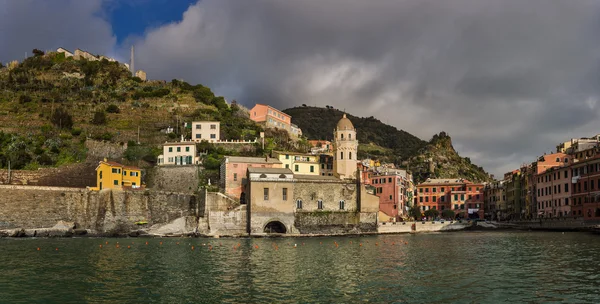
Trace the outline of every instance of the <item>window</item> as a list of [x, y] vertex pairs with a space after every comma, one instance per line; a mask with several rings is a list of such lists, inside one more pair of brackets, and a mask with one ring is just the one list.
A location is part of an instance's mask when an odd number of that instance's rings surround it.
[[196, 134], [195, 138], [200, 139], [201, 138], [201, 134]]
[[468, 190], [471, 191], [472, 191], [472, 187], [469, 187]]
[[195, 128], [199, 130], [200, 128], [201, 130], [201, 125], [200, 124], [196, 124], [195, 127]]
[[236, 181], [237, 181], [237, 173], [234, 173], [233, 176], [233, 180]]
[[340, 200], [339, 203], [339, 208], [340, 210], [344, 210], [345, 208], [345, 202], [344, 200]]
[[342, 132], [340, 135], [341, 140], [342, 139], [344, 139], [344, 135]]
[[476, 196], [476, 200], [479, 200], [480, 199], [480, 195], [478, 193]]
[[299, 198], [296, 202], [296, 206], [297, 204], [296, 208], [298, 209], [302, 209], [302, 200], [300, 199]]
[[429, 192], [429, 188], [425, 188], [425, 193], [428, 193]]
[[289, 159], [289, 154], [286, 154], [285, 157], [285, 159]]
[[213, 139], [217, 138], [216, 137], [216, 134], [210, 134], [210, 138]]
[[119, 171], [115, 168], [112, 168], [112, 173], [119, 173], [116, 171]]
[[419, 197], [419, 202], [423, 203], [421, 202], [423, 202], [423, 197]]
[[457, 201], [458, 200], [458, 196], [456, 193], [454, 196], [454, 200]]
[[432, 199], [433, 202], [436, 202], [437, 201], [437, 197], [435, 196], [433, 196]]
[[325, 170], [323, 169], [325, 169], [325, 164], [321, 164], [321, 169]]
[[388, 178], [388, 183], [392, 183], [392, 178]]
[[119, 184], [118, 180], [114, 180], [114, 185], [119, 185]]
[[445, 196], [441, 196], [440, 199], [441, 202], [445, 202]]
[[425, 197], [425, 202], [429, 202], [429, 197]]
[[391, 195], [389, 195], [389, 200], [392, 200], [393, 198], [393, 196]]
[[286, 163], [285, 168], [289, 169], [289, 164], [287, 164]]
[[269, 198], [269, 190], [268, 188], [264, 188], [264, 200], [268, 200]]
[[139, 176], [139, 172], [130, 172], [130, 176], [135, 176], [135, 177]]
[[[564, 178], [568, 178], [568, 170], [565, 170], [564, 173]], [[567, 159], [565, 159], [565, 162], [567, 162]]]
[[190, 147], [186, 147], [186, 152], [190, 152]]
[[459, 208], [464, 210], [464, 204], [461, 204], [460, 206], [461, 207]]
[[314, 167], [312, 164], [310, 167], [310, 171], [311, 173], [314, 172]]
[[348, 135], [348, 139], [352, 139], [352, 135], [350, 132]]
[[567, 198], [565, 198], [565, 206], [569, 205], [569, 199]]
[[352, 160], [352, 152], [349, 152], [349, 156], [348, 159]]
[[472, 195], [468, 195], [468, 200], [471, 200], [472, 199]]
[[454, 204], [454, 209], [457, 210], [458, 208], [458, 204]]
[[210, 129], [215, 130], [216, 128], [216, 124], [211, 124], [210, 127]]
[[440, 191], [443, 192], [445, 192], [445, 188], [443, 187], [441, 187]]
[[284, 201], [287, 200], [287, 191], [288, 189], [286, 188], [282, 188], [282, 197]]
[[422, 193], [423, 193], [423, 188], [419, 188], [419, 192]]
[[127, 171], [125, 170], [123, 170], [123, 176], [127, 176]]
[[464, 197], [465, 198], [463, 193], [462, 195], [461, 193], [461, 201], [464, 201]]
[[317, 202], [317, 206], [319, 210], [322, 210], [323, 208], [323, 202], [322, 200], [318, 200]]
[[168, 150], [169, 152], [173, 152], [173, 148], [171, 147], [169, 147]]
[[432, 192], [435, 193], [437, 192], [437, 188], [433, 187], [435, 188], [432, 188]]
[[103, 173], [103, 171], [100, 171], [99, 174], [99, 178], [102, 179]]
[[295, 172], [298, 172], [299, 170], [299, 165], [296, 164], [295, 167]]
[[343, 160], [344, 158], [344, 153], [342, 152], [340, 152], [340, 160]]

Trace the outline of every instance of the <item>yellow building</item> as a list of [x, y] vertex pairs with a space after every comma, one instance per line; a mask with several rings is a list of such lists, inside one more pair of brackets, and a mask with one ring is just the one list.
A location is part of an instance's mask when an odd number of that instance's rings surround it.
[[121, 164], [104, 159], [104, 161], [100, 161], [98, 167], [96, 168], [97, 176], [97, 186], [89, 189], [94, 190], [99, 190], [111, 188], [116, 188], [121, 189], [125, 187], [136, 189], [142, 187], [141, 178], [141, 169], [130, 166], [125, 166]]
[[282, 163], [282, 167], [292, 170], [294, 174], [313, 175], [320, 175], [320, 165], [319, 156], [310, 154], [291, 152], [273, 151], [272, 153], [274, 158], [276, 158]]

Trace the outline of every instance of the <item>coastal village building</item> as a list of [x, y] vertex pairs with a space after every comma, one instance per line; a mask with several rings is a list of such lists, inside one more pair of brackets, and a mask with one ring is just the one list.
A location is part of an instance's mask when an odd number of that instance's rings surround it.
[[91, 190], [116, 189], [130, 188], [135, 189], [142, 187], [141, 176], [141, 169], [133, 166], [125, 166], [119, 163], [110, 161], [104, 158], [104, 161], [100, 161], [98, 167], [96, 168], [97, 176], [97, 186], [89, 189]]
[[494, 182], [486, 184], [484, 190], [484, 211], [485, 209], [484, 217], [493, 220], [497, 220], [499, 215], [499, 210], [506, 210], [506, 199], [504, 189], [503, 181], [494, 181]]
[[272, 151], [272, 157], [278, 159], [281, 161], [283, 168], [287, 168], [291, 170], [296, 174], [316, 175], [320, 175], [320, 169], [319, 156], [310, 154], [290, 152]]
[[191, 165], [199, 163], [199, 159], [197, 155], [195, 142], [190, 142], [182, 141], [184, 142], [168, 143], [163, 144], [163, 154], [158, 156], [158, 165]]
[[[270, 106], [261, 104], [257, 104], [249, 111], [250, 119], [262, 125], [267, 128], [276, 128], [285, 130], [292, 134], [291, 120], [291, 116], [280, 111]], [[296, 131], [296, 133], [301, 133], [301, 131]]]
[[570, 198], [571, 182], [569, 165], [568, 163], [561, 166], [553, 167], [536, 176], [537, 184], [536, 188], [538, 216], [546, 218], [551, 217], [558, 217], [569, 216], [571, 213], [571, 205]]
[[63, 53], [65, 56], [65, 58], [73, 57], [74, 55], [73, 53], [61, 47], [60, 46], [57, 50], [58, 53]]
[[462, 218], [484, 218], [484, 184], [476, 184], [464, 179], [429, 179], [423, 183], [417, 185], [417, 195], [415, 198], [415, 205], [419, 207], [422, 212], [432, 209], [437, 210], [442, 214], [444, 210], [453, 210], [456, 216]]
[[600, 145], [600, 133], [590, 138], [582, 138], [572, 139], [568, 141], [561, 143], [557, 146], [556, 153], [564, 153], [571, 154], [589, 149]]
[[320, 154], [319, 156], [319, 160], [320, 172], [321, 176], [333, 176], [333, 159], [334, 159], [332, 154]]
[[203, 140], [210, 142], [216, 142], [220, 141], [220, 121], [197, 121], [192, 123], [192, 140], [199, 142]]
[[301, 137], [302, 135], [302, 131], [298, 126], [294, 124], [290, 124], [290, 132], [293, 136], [297, 137]]
[[220, 171], [220, 189], [224, 194], [241, 201], [245, 199], [242, 195], [243, 190], [243, 186], [246, 181], [246, 173], [248, 168], [282, 168], [282, 162], [277, 159], [267, 157], [263, 158], [257, 157], [247, 157], [225, 156], [221, 164]]
[[581, 152], [585, 152], [578, 158], [574, 159], [571, 168], [571, 212], [574, 217], [582, 217], [586, 220], [600, 220], [600, 151], [597, 147]]
[[330, 141], [322, 140], [308, 140], [309, 145], [311, 146], [310, 151], [313, 154], [328, 153], [332, 153], [333, 151], [333, 146], [331, 142]]
[[356, 131], [351, 121], [350, 122], [345, 113], [338, 123], [334, 132], [333, 150], [334, 158], [333, 170], [336, 177], [343, 179], [352, 179], [359, 178], [356, 176], [357, 170], [357, 158], [358, 142], [356, 136]]
[[295, 174], [290, 170], [285, 168], [248, 168], [247, 173], [248, 183], [245, 190], [247, 199], [247, 232], [252, 235], [267, 233], [330, 233], [327, 229], [340, 229], [340, 227], [349, 227], [346, 229], [359, 229], [363, 226], [374, 228], [377, 224], [378, 198], [363, 191], [359, 191], [360, 186], [354, 181], [342, 180], [335, 177], [329, 177]]

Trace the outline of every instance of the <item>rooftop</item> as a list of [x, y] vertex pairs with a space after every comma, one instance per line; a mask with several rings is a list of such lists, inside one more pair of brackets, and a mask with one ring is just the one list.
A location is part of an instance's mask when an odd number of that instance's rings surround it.
[[126, 166], [122, 164], [112, 161], [100, 161], [100, 164], [104, 163], [112, 167], [120, 167], [124, 169], [131, 170], [141, 170], [140, 168], [133, 166]]
[[419, 185], [428, 185], [447, 184], [458, 184], [471, 183], [471, 182], [465, 179], [457, 178], [453, 178], [455, 179], [429, 179]]
[[293, 172], [288, 168], [259, 168], [251, 167], [246, 170], [251, 173], [257, 173], [276, 174], [293, 174]]
[[311, 175], [295, 175], [294, 177], [299, 180], [324, 180], [341, 181], [340, 179], [335, 177], [336, 176], [329, 176]]
[[252, 157], [247, 157], [229, 156], [225, 156], [225, 159], [229, 161], [227, 162], [234, 163], [247, 163], [266, 164], [266, 163], [273, 164], [282, 164], [280, 163], [282, 162], [275, 158]]
[[165, 146], [170, 146], [187, 145], [194, 145], [194, 147], [196, 143], [192, 141], [187, 141], [189, 142], [166, 142], [162, 145]]

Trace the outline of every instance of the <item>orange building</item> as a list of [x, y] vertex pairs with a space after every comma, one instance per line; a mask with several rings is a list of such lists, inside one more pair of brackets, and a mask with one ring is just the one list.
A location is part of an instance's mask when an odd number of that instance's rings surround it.
[[258, 123], [264, 124], [267, 128], [276, 128], [283, 129], [291, 133], [291, 116], [280, 111], [268, 105], [257, 104], [249, 111], [250, 119]]
[[600, 220], [600, 155], [597, 147], [586, 151], [576, 159], [570, 168], [572, 177], [571, 202], [571, 215], [578, 217], [583, 216], [585, 220]]
[[438, 211], [442, 218], [444, 210], [452, 210], [457, 217], [464, 218], [483, 218], [484, 214], [484, 184], [476, 184], [464, 179], [429, 179], [423, 183], [417, 185], [417, 195], [415, 198], [415, 206], [418, 206], [422, 212], [433, 209]]

